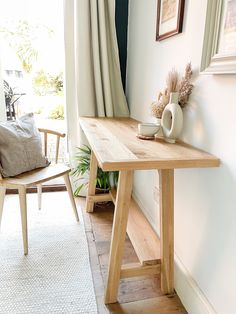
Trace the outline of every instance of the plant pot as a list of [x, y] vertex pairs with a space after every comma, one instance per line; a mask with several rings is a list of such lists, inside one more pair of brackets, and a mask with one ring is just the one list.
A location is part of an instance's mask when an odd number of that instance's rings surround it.
[[[109, 193], [109, 189], [104, 189], [96, 187], [95, 194], [105, 194]], [[111, 201], [104, 201], [102, 202], [96, 202], [94, 205], [98, 207], [107, 206], [111, 204]]]
[[109, 189], [104, 189], [97, 187], [96, 186], [95, 194], [104, 194], [109, 193]]

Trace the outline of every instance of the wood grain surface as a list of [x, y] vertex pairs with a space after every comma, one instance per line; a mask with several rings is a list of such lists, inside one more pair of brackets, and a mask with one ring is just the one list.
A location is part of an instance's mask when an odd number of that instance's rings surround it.
[[182, 142], [178, 142], [174, 144], [166, 143], [163, 138], [156, 138], [152, 141], [145, 141], [137, 138], [138, 126], [139, 121], [129, 118], [95, 118], [81, 117], [80, 124], [95, 154], [100, 167], [105, 171], [115, 170], [162, 169], [187, 168], [208, 167], [215, 167], [219, 166], [220, 160], [214, 156], [192, 146]]

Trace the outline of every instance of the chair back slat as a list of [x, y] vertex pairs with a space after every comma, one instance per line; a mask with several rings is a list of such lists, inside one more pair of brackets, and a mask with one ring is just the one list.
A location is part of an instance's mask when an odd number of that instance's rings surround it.
[[44, 153], [46, 158], [47, 156], [47, 140], [48, 136], [47, 138], [48, 133], [44, 132]]
[[64, 138], [66, 134], [55, 131], [46, 129], [39, 128], [39, 132], [40, 132], [44, 134], [44, 153], [46, 158], [48, 154], [48, 135], [52, 135], [56, 136], [56, 144], [55, 159], [55, 163], [59, 162], [58, 161], [59, 154], [60, 138]]
[[61, 136], [57, 135], [56, 148], [56, 155], [55, 162], [57, 163], [58, 162], [59, 150], [60, 141], [60, 137]]

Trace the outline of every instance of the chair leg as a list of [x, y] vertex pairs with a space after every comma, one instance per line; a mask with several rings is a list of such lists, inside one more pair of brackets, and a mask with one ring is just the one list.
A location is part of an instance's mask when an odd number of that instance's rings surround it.
[[26, 189], [25, 187], [21, 187], [17, 190], [19, 190], [19, 197], [21, 213], [21, 215], [22, 231], [24, 250], [24, 254], [27, 255], [28, 253], [28, 238], [27, 221], [27, 211], [26, 194]]
[[40, 185], [37, 185], [37, 189], [38, 201], [38, 209], [41, 210], [42, 200], [42, 184], [38, 184]]
[[5, 187], [1, 186], [0, 189], [0, 227], [1, 229], [1, 224], [3, 209], [4, 202], [6, 189]]
[[68, 173], [63, 176], [64, 178], [65, 183], [67, 188], [68, 193], [70, 198], [71, 204], [73, 208], [75, 216], [77, 221], [79, 221], [79, 218], [77, 210], [75, 201], [72, 189], [71, 184]]

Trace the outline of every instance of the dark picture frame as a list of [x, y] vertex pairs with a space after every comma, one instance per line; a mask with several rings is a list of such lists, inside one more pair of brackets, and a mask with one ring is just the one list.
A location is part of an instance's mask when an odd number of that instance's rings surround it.
[[157, 14], [156, 37], [156, 41], [160, 41], [180, 33], [182, 32], [183, 23], [184, 11], [185, 0], [157, 0]]

